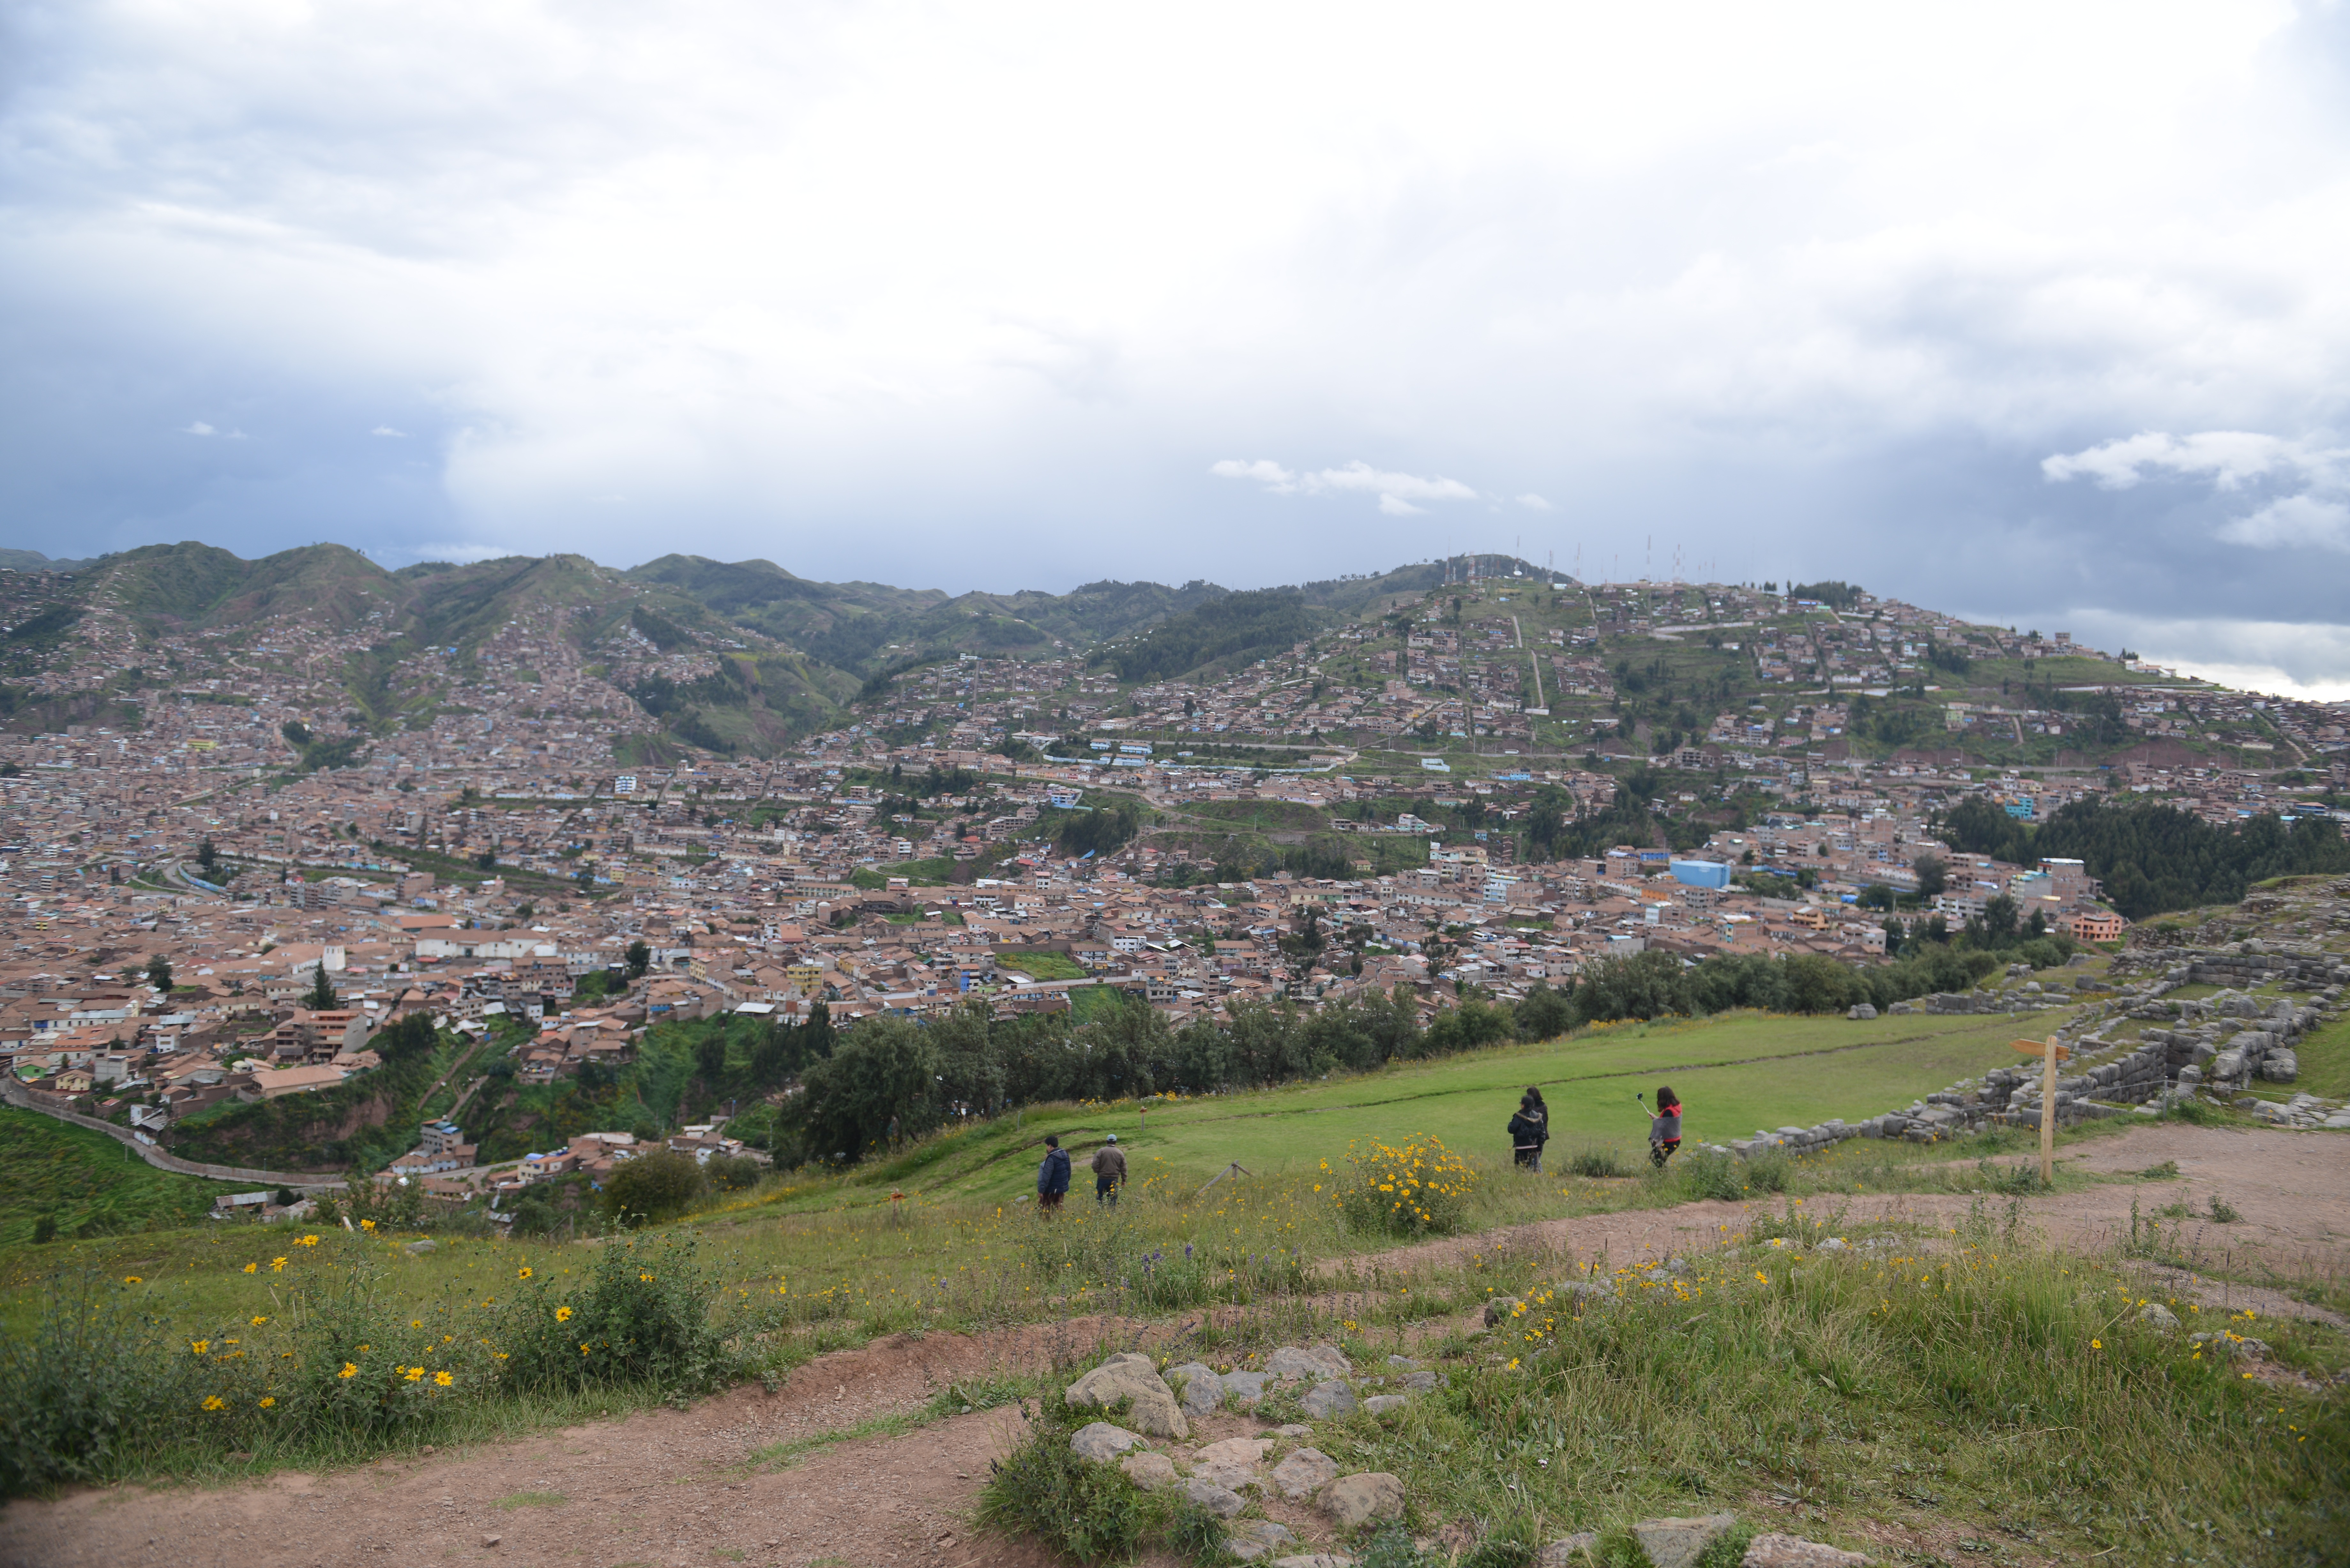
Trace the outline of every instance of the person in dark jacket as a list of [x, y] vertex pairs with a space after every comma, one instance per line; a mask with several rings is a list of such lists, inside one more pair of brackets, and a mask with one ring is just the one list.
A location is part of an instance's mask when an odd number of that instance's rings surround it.
[[1650, 1137], [1652, 1163], [1660, 1170], [1681, 1143], [1681, 1103], [1669, 1085], [1660, 1085], [1656, 1094], [1657, 1110], [1653, 1113]]
[[1520, 1106], [1508, 1125], [1516, 1166], [1534, 1174], [1540, 1174], [1543, 1147], [1548, 1137], [1546, 1105], [1537, 1087], [1528, 1086], [1523, 1095]]
[[1036, 1175], [1040, 1210], [1047, 1213], [1057, 1212], [1071, 1183], [1071, 1158], [1061, 1147], [1057, 1135], [1048, 1135], [1045, 1139], [1048, 1150]]

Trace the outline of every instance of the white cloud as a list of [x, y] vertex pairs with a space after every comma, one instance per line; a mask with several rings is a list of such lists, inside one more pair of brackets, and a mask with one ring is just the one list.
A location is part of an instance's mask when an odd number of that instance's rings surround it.
[[1416, 502], [1476, 500], [1482, 493], [1458, 481], [1377, 469], [1358, 460], [1341, 467], [1296, 473], [1271, 460], [1250, 462], [1228, 459], [1211, 464], [1210, 472], [1220, 477], [1256, 481], [1273, 494], [1367, 493], [1377, 495], [1379, 513], [1397, 517], [1422, 515], [1426, 510]]
[[197, 421], [183, 428], [181, 432], [201, 437], [212, 437], [218, 434], [214, 427], [204, 421]]
[[1269, 460], [1244, 462], [1237, 460], [1222, 460], [1211, 465], [1210, 472], [1219, 477], [1256, 481], [1274, 493], [1288, 493], [1295, 489], [1295, 476], [1281, 465]]
[[2210, 479], [2218, 490], [2235, 490], [2250, 481], [2283, 473], [2322, 475], [2338, 470], [2348, 452], [2254, 432], [2225, 431], [2202, 432], [2178, 439], [2163, 432], [2147, 432], [2107, 441], [2076, 453], [2050, 456], [2042, 462], [2043, 475], [2053, 483], [2087, 476], [2104, 490], [2131, 489], [2154, 472]]
[[2231, 520], [2218, 530], [2218, 538], [2256, 548], [2318, 547], [2350, 553], [2350, 505], [2307, 493], [2279, 498], [2248, 515]]
[[1555, 509], [1550, 502], [1538, 493], [1527, 493], [1516, 497], [1518, 504], [1529, 509], [1543, 512], [1549, 512]]
[[374, 436], [383, 438], [405, 439], [408, 433], [387, 424], [382, 424], [374, 428], [370, 432]]
[[2319, 548], [2350, 551], [2350, 451], [2313, 437], [2296, 441], [2247, 431], [2207, 431], [2178, 439], [2162, 432], [2147, 432], [2043, 460], [2042, 473], [2052, 483], [2086, 476], [2109, 492], [2131, 489], [2156, 473], [2206, 480], [2214, 491], [2226, 493], [2265, 480], [2291, 489], [2250, 512], [2226, 520], [2212, 535], [2222, 542], [2261, 549]]

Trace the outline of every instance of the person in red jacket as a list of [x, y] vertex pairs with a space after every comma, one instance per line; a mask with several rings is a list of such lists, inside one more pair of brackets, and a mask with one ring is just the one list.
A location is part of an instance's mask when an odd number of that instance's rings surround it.
[[1659, 1085], [1656, 1096], [1657, 1110], [1652, 1114], [1650, 1139], [1652, 1163], [1661, 1170], [1680, 1144], [1682, 1107], [1678, 1096], [1669, 1085]]

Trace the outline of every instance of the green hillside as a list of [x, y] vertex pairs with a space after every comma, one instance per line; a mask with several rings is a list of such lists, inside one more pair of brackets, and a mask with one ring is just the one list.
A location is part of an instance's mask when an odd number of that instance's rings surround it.
[[29, 1111], [0, 1106], [0, 1247], [31, 1244], [42, 1220], [49, 1220], [59, 1239], [81, 1239], [172, 1228], [201, 1222], [218, 1193], [250, 1189], [156, 1170], [107, 1136]]

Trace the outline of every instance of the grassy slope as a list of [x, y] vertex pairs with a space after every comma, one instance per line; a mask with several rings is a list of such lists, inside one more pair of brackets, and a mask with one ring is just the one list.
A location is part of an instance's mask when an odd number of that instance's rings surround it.
[[29, 1111], [0, 1107], [0, 1247], [29, 1244], [36, 1220], [45, 1214], [56, 1220], [60, 1236], [72, 1237], [88, 1226], [94, 1234], [119, 1234], [201, 1222], [217, 1193], [250, 1189], [250, 1185], [216, 1183], [155, 1169], [105, 1136]]
[[[1758, 1129], [1839, 1116], [1856, 1122], [2016, 1058], [2010, 1045], [2019, 1028], [2011, 1019], [1890, 1017], [1870, 1022], [1741, 1015], [1700, 1022], [1629, 1025], [1540, 1045], [1511, 1048], [1256, 1094], [1211, 1096], [1153, 1106], [1139, 1122], [1136, 1106], [1050, 1107], [1024, 1116], [1021, 1150], [1050, 1130], [1087, 1141], [1113, 1129], [1138, 1156], [1162, 1161], [1170, 1172], [1202, 1180], [1232, 1161], [1261, 1177], [1300, 1171], [1344, 1155], [1349, 1143], [1430, 1134], [1468, 1153], [1505, 1158], [1504, 1127], [1524, 1085], [1541, 1085], [1552, 1111], [1555, 1147], [1611, 1147], [1629, 1157], [1646, 1148], [1646, 1122], [1631, 1097], [1669, 1080], [1689, 1107], [1685, 1137], [1721, 1142]], [[1010, 1129], [974, 1129], [911, 1179], [931, 1194], [1017, 1194], [1028, 1179], [1024, 1152], [1014, 1160], [1004, 1147]]]

